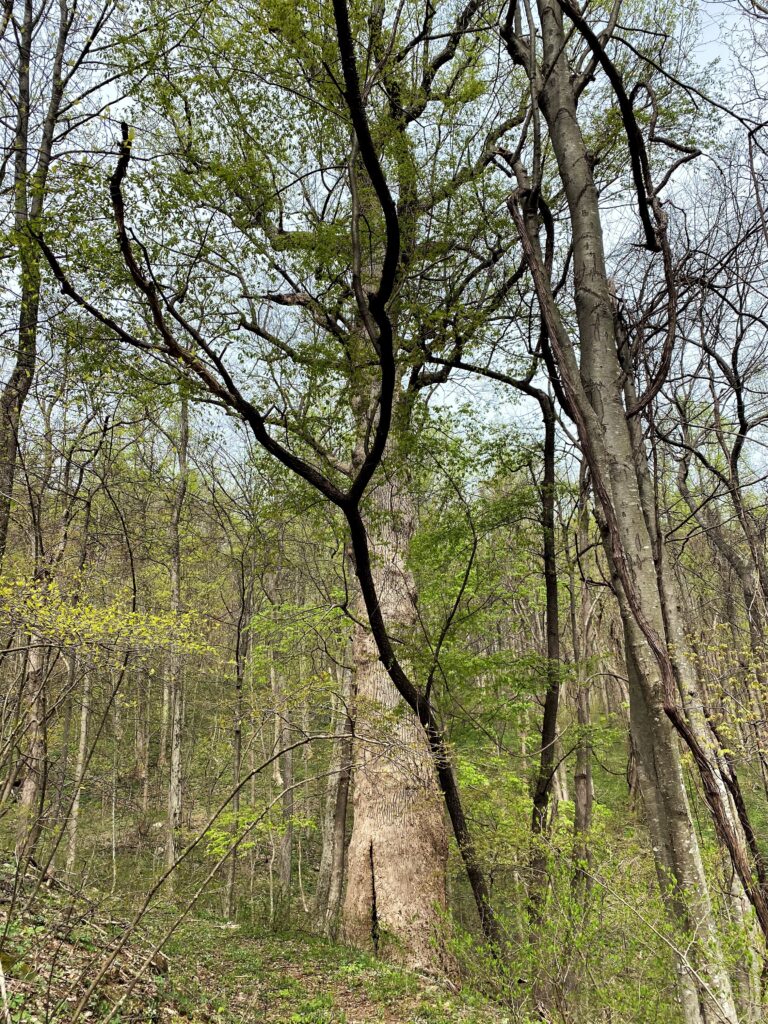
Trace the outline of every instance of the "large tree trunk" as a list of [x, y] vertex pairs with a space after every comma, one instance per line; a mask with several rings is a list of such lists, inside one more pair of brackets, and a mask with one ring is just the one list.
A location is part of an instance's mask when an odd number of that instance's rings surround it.
[[[365, 628], [357, 627], [353, 639], [353, 684], [356, 696], [356, 732], [353, 800], [354, 820], [348, 852], [347, 887], [343, 910], [343, 935], [346, 940], [381, 955], [417, 968], [433, 967], [443, 961], [439, 940], [442, 914], [446, 905], [447, 833], [427, 737], [415, 716], [405, 707], [379, 657], [374, 640]], [[411, 515], [391, 482], [376, 486], [375, 564], [376, 584], [384, 620], [396, 630], [414, 625], [413, 582], [404, 560], [412, 529]]]

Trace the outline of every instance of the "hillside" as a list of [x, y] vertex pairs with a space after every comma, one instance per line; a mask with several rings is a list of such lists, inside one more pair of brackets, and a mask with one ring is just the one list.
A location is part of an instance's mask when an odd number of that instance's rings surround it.
[[[207, 918], [187, 919], [169, 942], [167, 954], [155, 954], [148, 970], [144, 964], [154, 949], [147, 934], [127, 942], [82, 1011], [82, 1020], [97, 1024], [110, 1018], [120, 1024], [351, 1024], [503, 1024], [507, 1017], [475, 994], [382, 963], [348, 948], [307, 935], [259, 934]], [[39, 877], [30, 872], [18, 889], [9, 864], [0, 871], [0, 923], [5, 927], [12, 900], [16, 907], [0, 951], [6, 991], [0, 1006], [0, 1020], [14, 1024], [69, 1024], [92, 979], [124, 932], [125, 923], [110, 917], [105, 906], [56, 882], [38, 885]]]

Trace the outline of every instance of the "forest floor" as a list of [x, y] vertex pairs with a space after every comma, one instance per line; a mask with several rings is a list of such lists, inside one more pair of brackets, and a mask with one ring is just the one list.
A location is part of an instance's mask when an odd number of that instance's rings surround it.
[[307, 935], [278, 936], [227, 930], [210, 922], [192, 922], [176, 937], [168, 950], [177, 996], [177, 1009], [191, 1021], [210, 1021], [222, 1024], [366, 1024], [503, 1024], [508, 1018], [477, 995], [465, 990], [457, 992], [437, 981], [386, 964], [354, 950]]
[[[106, 1019], [125, 996], [112, 1019], [116, 1024], [390, 1024], [505, 1024], [510, 1018], [476, 994], [386, 964], [353, 950], [306, 934], [279, 934], [228, 925], [207, 917], [188, 918], [147, 970], [144, 965], [152, 948], [145, 936], [126, 943], [79, 1019], [85, 1024], [98, 1024]], [[37, 887], [33, 878], [25, 879], [24, 893], [15, 890], [9, 865], [0, 867], [0, 935], [5, 936], [0, 951], [0, 1023], [5, 1024], [70, 1024], [75, 1008], [124, 927], [96, 903], [57, 884]], [[28, 902], [30, 889], [39, 888], [32, 902]]]

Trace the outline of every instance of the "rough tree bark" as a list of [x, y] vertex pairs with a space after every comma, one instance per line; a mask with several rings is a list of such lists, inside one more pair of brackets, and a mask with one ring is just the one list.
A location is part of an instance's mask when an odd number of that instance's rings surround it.
[[[353, 796], [354, 822], [348, 850], [347, 887], [343, 909], [342, 933], [347, 941], [413, 967], [427, 968], [444, 963], [439, 941], [441, 917], [446, 905], [447, 832], [427, 738], [418, 720], [404, 705], [380, 659], [377, 647], [367, 628], [356, 627], [352, 644], [355, 702], [355, 764]], [[371, 492], [375, 503], [374, 575], [382, 614], [395, 631], [414, 625], [413, 580], [404, 561], [413, 526], [410, 510], [397, 484], [382, 481]]]

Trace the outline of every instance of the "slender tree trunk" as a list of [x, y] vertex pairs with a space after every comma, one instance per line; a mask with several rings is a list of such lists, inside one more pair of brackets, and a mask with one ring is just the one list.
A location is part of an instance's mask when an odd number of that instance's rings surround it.
[[[175, 862], [177, 854], [177, 834], [182, 822], [182, 742], [183, 720], [183, 695], [181, 666], [176, 662], [178, 655], [172, 655], [169, 675], [172, 681], [172, 696], [170, 726], [170, 742], [168, 804], [168, 841], [166, 845], [166, 864], [168, 868]], [[169, 880], [169, 888], [173, 889], [173, 875]]]
[[331, 850], [328, 892], [324, 913], [323, 932], [327, 937], [336, 938], [346, 871], [346, 827], [350, 785], [352, 771], [351, 764], [353, 753], [353, 731], [351, 718], [345, 714], [344, 722], [346, 735], [342, 743], [339, 776], [333, 811]]
[[171, 689], [169, 681], [168, 672], [164, 671], [162, 681], [162, 698], [160, 714], [159, 747], [158, 745], [157, 768], [166, 768], [168, 761], [168, 728], [170, 717], [170, 713], [171, 701], [170, 697]]
[[87, 739], [90, 708], [90, 674], [86, 673], [84, 678], [81, 705], [78, 746], [74, 777], [74, 794], [69, 818], [67, 822], [67, 845], [65, 867], [66, 874], [69, 878], [73, 877], [76, 860], [80, 804], [87, 754]]
[[764, 985], [765, 979], [763, 966], [764, 962], [757, 952], [760, 948], [761, 937], [751, 905], [738, 878], [732, 870], [730, 864], [723, 865], [731, 880], [728, 893], [728, 906], [731, 918], [740, 935], [746, 936], [750, 947], [734, 966], [735, 984], [735, 993], [741, 1024], [763, 1024], [765, 1017]]
[[[235, 695], [233, 713], [232, 742], [232, 764], [234, 795], [232, 804], [233, 820], [232, 832], [234, 838], [238, 835], [240, 827], [240, 818], [241, 796], [240, 787], [242, 768], [242, 743], [244, 708], [244, 691], [245, 677], [251, 640], [249, 626], [252, 604], [252, 586], [250, 580], [252, 569], [242, 556], [239, 568], [240, 603], [235, 642]], [[233, 921], [237, 913], [236, 892], [236, 883], [238, 856], [238, 848], [234, 847], [231, 854], [227, 875], [226, 913], [228, 920]]]
[[[589, 891], [591, 883], [589, 869], [591, 860], [589, 838], [592, 821], [593, 798], [590, 689], [587, 679], [586, 665], [589, 655], [590, 616], [587, 603], [589, 599], [585, 584], [581, 587], [577, 598], [577, 584], [573, 558], [570, 564], [570, 609], [572, 644], [575, 672], [577, 726], [579, 730], [574, 771], [574, 858], [575, 862], [574, 883], [583, 892]], [[576, 543], [578, 552], [586, 551], [588, 542], [588, 508], [586, 500], [582, 499]], [[584, 483], [584, 476], [582, 471], [582, 491]]]
[[320, 931], [329, 938], [336, 938], [345, 871], [347, 807], [350, 787], [353, 738], [352, 721], [350, 717], [351, 674], [345, 665], [337, 675], [340, 690], [334, 710], [332, 731], [336, 733], [343, 732], [343, 736], [335, 742], [326, 792], [322, 834], [323, 838], [321, 856], [314, 902], [314, 916]]
[[276, 665], [276, 660], [273, 652], [270, 668], [270, 680], [274, 710], [274, 751], [282, 751], [273, 764], [273, 782], [279, 793], [282, 819], [280, 835], [271, 839], [273, 850], [270, 869], [270, 878], [275, 864], [277, 871], [277, 889], [271, 892], [271, 903], [270, 922], [283, 925], [288, 921], [292, 884], [294, 796], [293, 785], [293, 751], [285, 750], [291, 743], [291, 719], [282, 679]]
[[766, 628], [764, 600], [756, 569], [726, 539], [717, 510], [700, 505], [691, 494], [688, 485], [688, 463], [683, 459], [678, 470], [678, 487], [693, 517], [701, 527], [713, 549], [725, 562], [739, 583], [748, 624], [752, 667], [758, 686], [750, 685], [748, 660], [741, 653], [742, 644], [735, 620], [735, 609], [730, 586], [726, 586], [726, 615], [730, 625], [740, 666], [740, 674], [746, 697], [746, 703], [754, 708], [750, 723], [755, 741], [755, 750], [760, 766], [764, 791], [768, 796], [768, 717], [760, 697], [766, 690], [765, 664], [766, 652]]
[[576, 751], [574, 778], [574, 855], [577, 861], [576, 877], [588, 888], [590, 883], [587, 873], [590, 865], [590, 850], [588, 838], [592, 822], [593, 790], [592, 775], [592, 749], [589, 734], [591, 726], [591, 716], [589, 688], [580, 677], [577, 682], [576, 705], [579, 739]]
[[18, 437], [23, 407], [30, 390], [35, 371], [37, 351], [37, 327], [39, 307], [40, 272], [36, 260], [27, 257], [22, 272], [22, 287], [17, 354], [14, 369], [0, 396], [0, 566], [5, 554], [11, 514], [12, 500], [18, 454]]
[[[233, 825], [233, 836], [237, 836], [239, 829], [239, 818], [241, 801], [239, 787], [241, 779], [242, 744], [243, 700], [243, 668], [239, 656], [235, 686], [235, 705], [233, 717], [232, 763], [233, 777], [233, 786], [236, 790], [232, 801]], [[227, 881], [226, 915], [228, 920], [233, 921], [236, 915], [236, 891], [235, 887], [237, 870], [237, 850], [233, 849], [229, 862]]]
[[31, 68], [34, 41], [39, 19], [32, 0], [24, 0], [21, 21], [16, 37], [17, 61], [15, 108], [16, 119], [13, 149], [13, 185], [14, 225], [19, 262], [20, 303], [15, 361], [11, 374], [0, 394], [0, 568], [6, 551], [18, 452], [18, 436], [23, 407], [32, 384], [37, 362], [37, 343], [41, 277], [39, 248], [28, 233], [29, 226], [37, 223], [43, 210], [56, 130], [64, 91], [64, 63], [69, 36], [76, 19], [65, 3], [58, 5], [59, 20], [53, 40], [52, 58], [47, 87], [47, 102], [42, 118], [38, 149], [33, 155], [33, 99], [38, 99], [32, 79]]
[[137, 670], [136, 745], [136, 760], [137, 776], [140, 788], [140, 806], [142, 818], [146, 821], [149, 810], [150, 750], [150, 736], [151, 678], [147, 669], [142, 665]]
[[60, 820], [65, 802], [66, 787], [69, 765], [73, 710], [73, 700], [77, 675], [77, 652], [73, 650], [67, 659], [67, 674], [63, 699], [64, 703], [64, 718], [62, 731], [60, 763], [56, 786], [56, 804], [53, 816], [56, 820]]
[[33, 639], [29, 652], [25, 686], [27, 696], [25, 729], [26, 741], [23, 780], [19, 792], [20, 812], [17, 830], [16, 859], [22, 867], [32, 859], [43, 828], [43, 815], [47, 776], [47, 742], [46, 649]]
[[[559, 610], [555, 526], [555, 410], [547, 394], [540, 393], [539, 400], [544, 419], [544, 470], [541, 490], [544, 574], [546, 602], [546, 646], [547, 660], [546, 673], [547, 685], [541, 731], [539, 767], [533, 796], [532, 829], [535, 838], [548, 831], [547, 814], [554, 777], [556, 753], [557, 720], [560, 692], [560, 643]], [[544, 843], [534, 838], [531, 872], [530, 906], [534, 922], [540, 918], [544, 894], [547, 884], [547, 858]]]
[[[184, 709], [183, 664], [180, 652], [174, 649], [169, 659], [168, 670], [170, 743], [169, 760], [168, 814], [168, 840], [166, 846], [166, 865], [170, 868], [177, 858], [177, 834], [182, 822], [182, 740]], [[182, 609], [181, 596], [181, 549], [180, 524], [188, 482], [188, 468], [187, 464], [189, 433], [187, 397], [182, 396], [181, 401], [179, 425], [180, 429], [177, 452], [178, 460], [178, 473], [170, 526], [171, 552], [171, 596], [170, 609], [173, 614], [179, 615]], [[168, 885], [173, 887], [173, 874]]]
[[28, 238], [22, 236], [29, 219], [28, 193], [31, 99], [31, 59], [35, 20], [32, 0], [25, 0], [24, 13], [18, 40], [18, 61], [16, 109], [16, 129], [14, 147], [15, 228], [20, 237], [21, 293], [16, 361], [10, 376], [0, 396], [0, 566], [6, 549], [18, 449], [18, 434], [23, 406], [31, 386], [36, 364], [40, 277], [39, 258]]
[[278, 877], [279, 897], [278, 904], [282, 924], [287, 923], [290, 914], [293, 876], [294, 803], [294, 763], [293, 750], [287, 749], [291, 743], [292, 737], [291, 717], [286, 707], [281, 716], [280, 742], [284, 752], [281, 756], [281, 768], [283, 791], [281, 802], [282, 828], [278, 850]]

